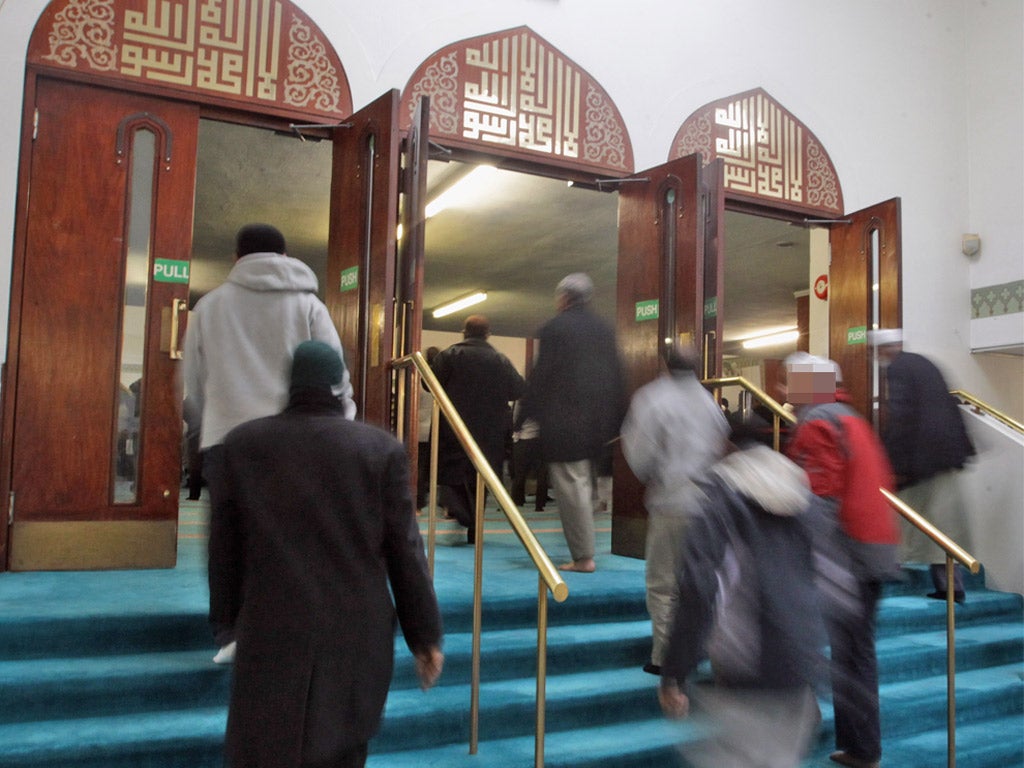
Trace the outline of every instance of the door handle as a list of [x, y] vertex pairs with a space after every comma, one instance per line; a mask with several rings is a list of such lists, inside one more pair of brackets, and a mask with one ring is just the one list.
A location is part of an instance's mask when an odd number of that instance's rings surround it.
[[170, 311], [170, 336], [168, 348], [168, 353], [171, 360], [179, 360], [183, 358], [183, 351], [179, 345], [180, 325], [180, 314], [183, 310], [187, 311], [187, 300], [178, 298], [172, 299]]

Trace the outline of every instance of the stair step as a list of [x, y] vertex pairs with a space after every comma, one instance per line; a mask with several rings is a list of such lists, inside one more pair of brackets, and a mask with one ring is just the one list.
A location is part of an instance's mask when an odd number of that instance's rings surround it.
[[[637, 668], [605, 670], [599, 674], [581, 673], [551, 676], [547, 677], [545, 703], [545, 724], [548, 735], [584, 726], [617, 725], [628, 721], [659, 716], [656, 694], [657, 679]], [[470, 687], [446, 685], [437, 687], [425, 693], [417, 690], [392, 691], [388, 698], [384, 721], [377, 741], [392, 751], [418, 749], [438, 744], [441, 734], [448, 743], [469, 743]], [[479, 722], [480, 734], [492, 740], [535, 731], [536, 711], [536, 679], [531, 677], [481, 684]], [[602, 702], [599, 708], [594, 706], [595, 701]]]
[[18, 662], [6, 661], [0, 663], [0, 723], [54, 720], [86, 716], [94, 717], [193, 707], [222, 706], [228, 701], [231, 667], [212, 664], [212, 649], [201, 650], [99, 657], [39, 659]]
[[[928, 677], [944, 674], [946, 669], [947, 638], [944, 630], [904, 634], [882, 638], [875, 644], [881, 678], [891, 683], [917, 677]], [[1024, 658], [1024, 625], [1018, 622], [959, 627], [955, 633], [956, 669], [963, 671], [991, 665], [1000, 665]]]
[[[544, 765], [548, 768], [596, 768], [601, 765], [617, 768], [663, 768], [673, 764], [676, 745], [695, 736], [697, 730], [689, 721], [671, 722], [659, 716], [644, 720], [546, 734], [544, 741]], [[533, 734], [527, 736], [482, 740], [475, 755], [468, 755], [468, 743], [401, 752], [377, 752], [372, 744], [367, 768], [518, 768], [534, 765], [535, 741]]]
[[121, 768], [210, 768], [223, 765], [223, 739], [227, 713], [227, 707], [213, 707], [164, 712], [34, 722], [30, 728], [20, 723], [0, 725], [0, 740], [4, 768]]

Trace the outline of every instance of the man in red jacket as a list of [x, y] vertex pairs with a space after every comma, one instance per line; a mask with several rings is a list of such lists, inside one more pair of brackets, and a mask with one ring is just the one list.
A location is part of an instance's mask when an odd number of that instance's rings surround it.
[[831, 670], [837, 750], [830, 755], [834, 762], [853, 768], [876, 768], [880, 765], [881, 745], [875, 629], [876, 611], [884, 580], [896, 573], [899, 529], [895, 514], [879, 489], [893, 489], [893, 476], [885, 451], [870, 424], [848, 405], [836, 401], [837, 366], [831, 361], [797, 352], [785, 361], [787, 400], [796, 407], [798, 423], [785, 452], [807, 473], [824, 518], [836, 524], [823, 537], [819, 550], [839, 573], [824, 573], [822, 581], [848, 584], [848, 593], [841, 605], [832, 600], [828, 623], [831, 651]]

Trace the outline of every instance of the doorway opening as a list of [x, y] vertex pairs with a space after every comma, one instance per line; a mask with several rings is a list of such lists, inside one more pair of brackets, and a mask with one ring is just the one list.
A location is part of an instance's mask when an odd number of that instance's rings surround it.
[[[563, 180], [465, 162], [431, 160], [428, 166], [423, 303], [423, 346], [445, 346], [460, 338], [464, 319], [471, 314], [485, 314], [491, 322], [492, 336], [524, 341], [533, 338], [537, 329], [554, 314], [554, 291], [558, 281], [571, 272], [587, 272], [596, 285], [592, 309], [614, 327], [615, 319], [618, 246], [616, 221], [617, 195], [571, 185]], [[433, 310], [449, 301], [477, 292], [487, 293], [485, 302], [442, 317], [434, 317]], [[508, 355], [522, 372], [525, 360]]]
[[[594, 310], [614, 326], [618, 251], [617, 213], [619, 193], [598, 191], [552, 178], [465, 162], [433, 160], [429, 163], [424, 282], [423, 346], [444, 346], [458, 340], [466, 315], [478, 313], [488, 316], [495, 336], [524, 340], [532, 338], [537, 328], [553, 315], [553, 288], [568, 272], [585, 271], [595, 282]], [[774, 362], [798, 349], [796, 338], [744, 349], [743, 341], [785, 330], [809, 332], [827, 346], [827, 305], [812, 306], [810, 321], [798, 320], [798, 305], [808, 294], [815, 270], [827, 272], [827, 230], [745, 212], [727, 211], [725, 218], [723, 363], [726, 375], [743, 375], [758, 386], [770, 386]], [[486, 301], [438, 319], [431, 311], [449, 301], [478, 292], [487, 293]]]
[[[201, 297], [225, 281], [234, 263], [235, 235], [241, 227], [252, 222], [275, 225], [284, 234], [289, 255], [306, 263], [318, 275], [319, 297], [323, 300], [327, 255], [332, 143], [251, 126], [203, 118], [199, 122], [188, 307], [191, 311]], [[198, 448], [198, 417], [185, 405], [184, 414], [186, 422], [182, 450], [182, 484], [188, 488], [190, 500], [204, 497]]]

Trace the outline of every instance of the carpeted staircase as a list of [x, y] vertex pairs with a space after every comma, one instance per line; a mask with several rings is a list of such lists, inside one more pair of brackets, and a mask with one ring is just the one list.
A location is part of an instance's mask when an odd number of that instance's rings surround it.
[[[199, 768], [220, 765], [230, 670], [210, 663], [212, 652], [204, 619], [205, 596], [201, 547], [185, 545], [178, 569], [80, 574], [0, 574], [0, 767], [8, 768], [119, 768], [127, 766]], [[437, 581], [446, 621], [446, 668], [440, 684], [428, 693], [419, 691], [405, 645], [398, 640], [396, 675], [382, 731], [371, 745], [370, 768], [533, 766], [537, 578], [511, 537], [492, 536], [487, 543], [479, 754], [468, 756], [471, 628], [469, 580], [473, 552], [465, 546], [443, 546], [438, 550]], [[550, 607], [545, 765], [555, 768], [632, 768], [679, 765], [674, 745], [697, 736], [696, 722], [669, 723], [660, 716], [654, 694], [655, 678], [640, 671], [650, 643], [643, 598], [642, 562], [604, 555], [597, 575], [569, 574], [570, 598]], [[1024, 628], [1021, 596], [985, 590], [982, 577], [971, 578], [967, 603], [957, 607], [957, 764], [963, 768], [1004, 768], [1024, 764]], [[893, 768], [935, 768], [946, 764], [945, 604], [924, 598], [926, 573], [912, 569], [907, 582], [890, 586], [880, 608], [879, 653], [882, 676], [884, 764]], [[805, 766], [826, 766], [831, 745], [831, 708], [823, 701], [821, 737]]]

